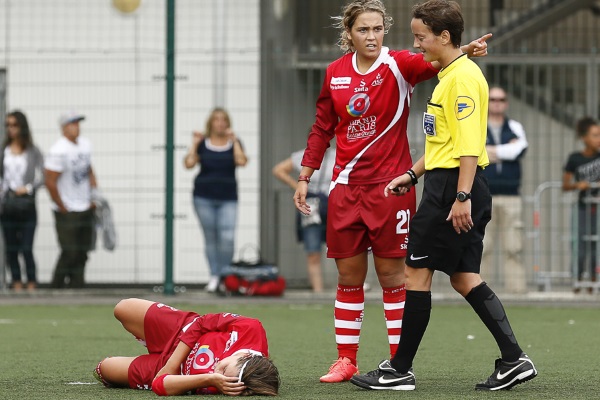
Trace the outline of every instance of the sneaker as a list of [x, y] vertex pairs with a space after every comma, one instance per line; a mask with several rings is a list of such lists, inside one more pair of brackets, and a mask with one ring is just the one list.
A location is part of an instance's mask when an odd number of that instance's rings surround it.
[[404, 391], [415, 390], [416, 382], [414, 373], [412, 368], [406, 373], [400, 373], [392, 367], [389, 360], [384, 360], [379, 364], [378, 369], [369, 372], [363, 375], [356, 375], [351, 378], [350, 382], [358, 386], [366, 389], [381, 390], [402, 390]]
[[351, 362], [349, 358], [345, 357], [341, 357], [333, 363], [329, 369], [328, 373], [320, 378], [320, 382], [329, 383], [334, 383], [348, 381], [351, 377], [359, 372], [357, 367]]
[[206, 292], [213, 293], [215, 293], [217, 290], [220, 282], [220, 278], [217, 276], [211, 276], [210, 279], [205, 288]]
[[523, 352], [516, 362], [508, 362], [497, 359], [495, 362], [495, 372], [484, 382], [478, 383], [475, 387], [476, 390], [488, 390], [492, 391], [501, 390], [509, 390], [514, 386], [532, 379], [537, 376], [537, 371], [534, 365], [528, 356]]

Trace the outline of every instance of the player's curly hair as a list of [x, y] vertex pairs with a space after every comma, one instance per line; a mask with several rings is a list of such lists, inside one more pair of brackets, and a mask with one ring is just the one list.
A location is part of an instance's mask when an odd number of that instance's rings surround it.
[[258, 395], [269, 396], [277, 396], [280, 384], [280, 379], [278, 370], [274, 364], [269, 358], [258, 355], [249, 354], [240, 358], [236, 364], [240, 369], [246, 364], [242, 372], [241, 380], [247, 388], [240, 394], [243, 396], [254, 396]]
[[351, 2], [342, 8], [342, 15], [331, 17], [335, 21], [334, 25], [339, 31], [339, 39], [337, 43], [342, 51], [346, 54], [355, 51], [354, 45], [348, 35], [359, 15], [366, 12], [376, 12], [382, 15], [384, 26], [384, 33], [387, 34], [393, 22], [393, 20], [391, 16], [387, 14], [386, 8], [381, 0], [356, 0]]

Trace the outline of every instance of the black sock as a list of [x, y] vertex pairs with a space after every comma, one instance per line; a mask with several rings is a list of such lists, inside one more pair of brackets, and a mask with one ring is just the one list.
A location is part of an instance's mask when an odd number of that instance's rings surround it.
[[402, 326], [402, 332], [398, 348], [394, 356], [391, 361], [392, 366], [398, 371], [405, 374], [412, 366], [413, 361], [429, 321], [431, 312], [431, 291], [417, 291], [407, 290]]
[[479, 316], [495, 339], [500, 350], [503, 360], [508, 362], [517, 361], [523, 351], [519, 346], [513, 332], [502, 304], [493, 291], [492, 291], [485, 282], [472, 289], [465, 298]]

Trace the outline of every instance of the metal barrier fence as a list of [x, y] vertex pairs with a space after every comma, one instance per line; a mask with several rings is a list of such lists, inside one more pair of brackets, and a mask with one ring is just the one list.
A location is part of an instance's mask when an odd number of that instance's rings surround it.
[[[540, 290], [551, 291], [554, 285], [571, 285], [576, 292], [585, 289], [597, 293], [600, 288], [600, 283], [596, 281], [595, 276], [599, 269], [600, 251], [598, 229], [597, 207], [600, 200], [595, 189], [582, 193], [578, 196], [562, 192], [562, 181], [549, 181], [541, 184], [537, 187], [533, 196], [533, 282]], [[593, 188], [600, 188], [599, 184], [593, 184]]]

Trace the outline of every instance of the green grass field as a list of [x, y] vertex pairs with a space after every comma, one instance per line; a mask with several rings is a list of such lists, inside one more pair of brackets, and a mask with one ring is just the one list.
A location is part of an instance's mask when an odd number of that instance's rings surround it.
[[[349, 384], [320, 384], [317, 378], [325, 372], [336, 355], [332, 319], [332, 304], [312, 305], [250, 304], [228, 305], [227, 310], [262, 319], [268, 333], [272, 357], [278, 366], [282, 378], [281, 399], [396, 399], [400, 398], [439, 399], [585, 399], [600, 398], [598, 387], [600, 372], [600, 313], [598, 309], [531, 307], [506, 307], [521, 345], [534, 361], [539, 371], [539, 377], [507, 392], [487, 393], [474, 391], [473, 386], [492, 372], [494, 359], [499, 355], [495, 343], [471, 309], [466, 306], [434, 305], [431, 321], [414, 365], [417, 379], [417, 390], [413, 392], [366, 391]], [[152, 392], [104, 388], [93, 379], [91, 372], [99, 360], [109, 355], [138, 355], [143, 350], [113, 317], [111, 306], [0, 306], [0, 400], [17, 399], [138, 399], [157, 398]], [[381, 304], [369, 303], [366, 308], [358, 364], [363, 372], [373, 369], [388, 353]], [[200, 313], [222, 311], [220, 307], [183, 304], [174, 300], [172, 305], [185, 309], [192, 309]]]

